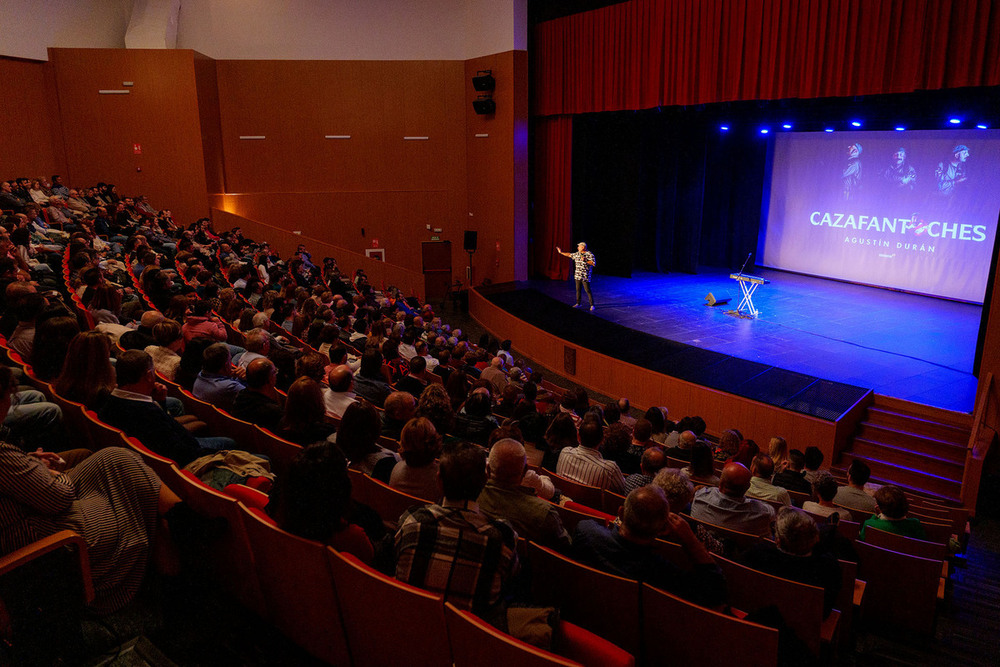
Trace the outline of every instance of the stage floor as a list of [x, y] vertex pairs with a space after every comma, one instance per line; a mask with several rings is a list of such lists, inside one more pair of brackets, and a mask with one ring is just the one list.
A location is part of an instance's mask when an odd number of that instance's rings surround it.
[[[757, 289], [753, 300], [761, 315], [753, 321], [724, 314], [742, 299], [738, 285], [728, 277], [729, 271], [702, 269], [698, 275], [637, 273], [631, 278], [595, 276], [593, 288], [597, 308], [592, 315], [658, 337], [834, 381], [872, 389], [879, 394], [961, 412], [973, 412], [977, 379], [971, 374], [982, 307], [758, 268], [753, 271], [772, 282]], [[574, 303], [574, 282], [535, 280], [523, 284], [566, 303]], [[710, 291], [718, 298], [732, 298], [729, 304], [708, 308], [703, 299]]]

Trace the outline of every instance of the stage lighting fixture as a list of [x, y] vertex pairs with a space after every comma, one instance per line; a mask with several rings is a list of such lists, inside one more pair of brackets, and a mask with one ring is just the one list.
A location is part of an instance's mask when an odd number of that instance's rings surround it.
[[785, 129], [792, 129], [792, 124], [790, 123], [786, 123], [781, 126]]
[[902, 126], [896, 126], [894, 129], [897, 131], [905, 131], [906, 128]]
[[729, 130], [730, 129], [729, 126], [725, 125], [721, 125], [719, 129], [724, 132]]
[[854, 120], [856, 121], [852, 121], [851, 124], [854, 127], [861, 127], [862, 123], [860, 121]]
[[948, 122], [951, 124], [956, 125], [961, 123], [961, 119], [956, 117], [952, 117], [954, 118], [950, 118]]
[[834, 129], [832, 128], [825, 128], [824, 132], [830, 133], [834, 132]]
[[977, 124], [976, 128], [977, 127], [979, 129], [984, 129], [982, 130], [988, 129], [989, 126], [986, 124]]
[[767, 134], [769, 133], [769, 129], [767, 128], [761, 128], [760, 131], [761, 134]]

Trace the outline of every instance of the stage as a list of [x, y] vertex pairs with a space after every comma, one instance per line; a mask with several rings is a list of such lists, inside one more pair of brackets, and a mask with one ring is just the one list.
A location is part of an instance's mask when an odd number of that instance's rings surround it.
[[[973, 411], [977, 379], [971, 374], [982, 307], [755, 267], [752, 272], [771, 281], [757, 290], [753, 300], [761, 315], [754, 321], [725, 314], [740, 302], [740, 290], [727, 271], [702, 269], [698, 275], [637, 273], [631, 278], [595, 276], [593, 288], [597, 309], [592, 313], [585, 307], [573, 310], [574, 282], [536, 280], [480, 290], [489, 301], [529, 323], [578, 344], [695, 383], [828, 419], [866, 390], [896, 398], [966, 413]], [[727, 305], [708, 307], [703, 299], [710, 291], [717, 299], [732, 298]], [[589, 326], [587, 317], [601, 320], [600, 326]]]

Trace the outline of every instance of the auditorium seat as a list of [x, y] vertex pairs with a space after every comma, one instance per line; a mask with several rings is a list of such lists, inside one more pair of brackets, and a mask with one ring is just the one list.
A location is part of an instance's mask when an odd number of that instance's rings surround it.
[[380, 516], [388, 529], [394, 531], [398, 528], [398, 521], [403, 512], [412, 507], [429, 504], [433, 502], [416, 497], [397, 490], [356, 470], [348, 469], [352, 485], [352, 498], [358, 502], [368, 505]]
[[640, 590], [639, 582], [610, 574], [582, 564], [533, 542], [528, 543], [528, 553], [532, 571], [531, 589], [533, 600], [539, 603], [559, 607], [564, 618], [593, 632], [635, 656], [641, 655]]
[[859, 557], [858, 577], [866, 581], [865, 599], [861, 614], [862, 622], [866, 628], [877, 631], [893, 629], [927, 637], [933, 637], [940, 583], [941, 561], [917, 557], [861, 542], [855, 544]]
[[625, 496], [603, 489], [603, 504], [602, 506], [605, 513], [615, 516], [617, 516], [620, 508], [623, 507], [625, 500]]
[[681, 598], [643, 583], [642, 590], [643, 622], [642, 626], [643, 634], [647, 639], [645, 650], [646, 665], [696, 665], [700, 667], [774, 667], [778, 662], [778, 630], [743, 620], [687, 602]]
[[402, 664], [411, 667], [449, 667], [452, 663], [442, 597], [387, 576], [368, 566], [351, 554], [338, 552], [327, 546], [327, 554], [336, 584], [345, 630], [355, 667], [395, 667]]
[[553, 653], [533, 646], [499, 631], [470, 612], [458, 609], [450, 603], [445, 603], [445, 611], [451, 648], [454, 659], [454, 667], [510, 667], [514, 665], [521, 667], [582, 667], [581, 663], [561, 657]]
[[545, 470], [545, 474], [550, 476], [554, 486], [564, 495], [579, 503], [594, 509], [599, 510], [604, 507], [602, 489], [598, 487], [580, 483], [557, 474], [551, 471]]
[[569, 534], [573, 534], [579, 522], [585, 520], [595, 520], [605, 526], [612, 522], [616, 517], [604, 513], [598, 510], [571, 501], [561, 505], [553, 503], [551, 503], [559, 515], [563, 525]]
[[255, 445], [259, 453], [269, 458], [271, 462], [271, 468], [274, 473], [279, 476], [285, 473], [295, 459], [304, 449], [301, 445], [284, 439], [268, 430], [255, 425], [256, 435]]

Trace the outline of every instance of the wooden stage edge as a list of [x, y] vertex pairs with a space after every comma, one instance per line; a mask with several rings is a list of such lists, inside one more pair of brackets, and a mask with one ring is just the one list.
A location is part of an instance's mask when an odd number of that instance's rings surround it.
[[516, 351], [551, 369], [584, 388], [612, 397], [628, 397], [633, 406], [644, 410], [651, 406], [665, 406], [674, 420], [686, 415], [699, 415], [705, 419], [710, 434], [717, 436], [727, 429], [736, 428], [747, 438], [753, 439], [765, 452], [771, 436], [783, 436], [792, 448], [803, 450], [809, 446], [820, 447], [828, 464], [837, 463], [839, 452], [844, 449], [874, 398], [871, 389], [834, 422], [784, 409], [705, 387], [625, 362], [571, 343], [516, 317], [492, 303], [475, 290], [470, 290], [469, 314], [490, 333], [500, 339], [510, 339]]

